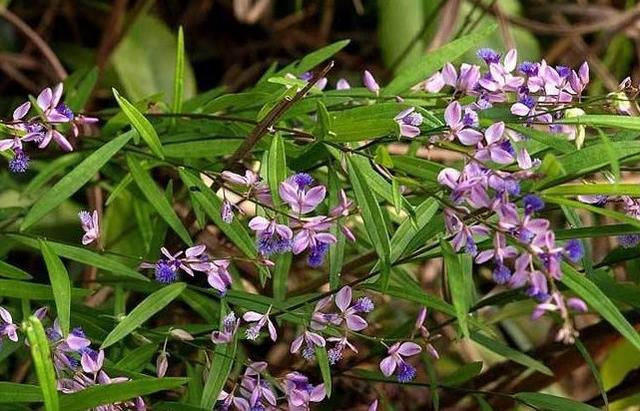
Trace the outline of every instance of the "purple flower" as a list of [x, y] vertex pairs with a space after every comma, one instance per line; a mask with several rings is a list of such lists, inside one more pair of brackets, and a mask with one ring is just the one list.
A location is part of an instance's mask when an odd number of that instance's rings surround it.
[[337, 364], [341, 359], [345, 348], [348, 348], [357, 355], [358, 351], [354, 345], [349, 342], [346, 336], [341, 337], [331, 337], [327, 338], [328, 343], [329, 342], [335, 343], [334, 347], [327, 351], [328, 359], [330, 364], [333, 365]]
[[531, 194], [526, 194], [523, 199], [523, 203], [524, 209], [526, 214], [530, 214], [544, 210], [545, 205], [544, 201], [539, 197], [535, 195]]
[[[311, 188], [307, 190], [307, 186], [314, 180], [312, 178], [310, 181], [306, 178], [310, 178], [309, 174], [296, 174], [280, 184], [279, 189], [280, 196], [284, 202], [288, 204], [293, 212], [300, 215], [306, 214], [314, 210], [324, 199], [326, 195], [326, 190], [324, 186], [320, 185]], [[302, 181], [306, 184], [300, 185], [298, 181]]]
[[98, 213], [96, 209], [91, 213], [86, 211], [82, 211], [78, 214], [81, 222], [81, 226], [85, 233], [82, 239], [82, 244], [86, 245], [90, 244], [98, 239], [100, 234], [99, 231], [99, 224]]
[[375, 308], [374, 304], [370, 298], [366, 296], [362, 297], [360, 297], [353, 306], [353, 308], [356, 312], [361, 313], [367, 313], [371, 312]]
[[206, 271], [208, 283], [222, 295], [225, 295], [230, 288], [232, 283], [232, 279], [228, 271], [228, 269], [230, 262], [227, 260], [222, 259], [218, 260], [210, 260], [210, 267], [208, 271]]
[[266, 370], [268, 364], [265, 362], [252, 362], [246, 369], [241, 381], [241, 391], [245, 397], [249, 397], [249, 404], [252, 408], [250, 409], [265, 409], [262, 403], [262, 399], [266, 400], [267, 403], [274, 407], [276, 404], [276, 397], [270, 385], [262, 378], [261, 373]]
[[252, 323], [256, 323], [246, 329], [246, 338], [250, 340], [255, 340], [259, 335], [263, 327], [267, 325], [269, 333], [271, 340], [275, 342], [277, 339], [277, 332], [274, 325], [269, 318], [269, 314], [271, 310], [270, 306], [265, 314], [260, 314], [256, 312], [252, 311], [247, 312], [243, 315], [243, 319], [247, 322]]
[[447, 136], [450, 140], [456, 138], [464, 145], [471, 146], [477, 144], [482, 138], [482, 133], [469, 127], [472, 125], [464, 122], [463, 119], [462, 106], [456, 101], [451, 102], [445, 110], [444, 117], [445, 122], [449, 129]]
[[224, 222], [228, 224], [232, 223], [234, 218], [233, 207], [232, 203], [231, 203], [227, 200], [225, 200], [222, 207], [221, 212], [221, 217]]
[[339, 90], [346, 90], [351, 89], [351, 87], [347, 80], [343, 78], [342, 78], [338, 80], [336, 84], [336, 89]]
[[233, 337], [239, 326], [240, 320], [236, 318], [235, 313], [231, 312], [225, 316], [223, 320], [223, 329], [220, 331], [213, 331], [211, 335], [211, 339], [214, 344], [224, 344], [228, 343], [232, 341]]
[[[295, 254], [301, 254], [305, 249], [310, 249], [312, 253], [321, 253], [320, 257], [323, 257], [327, 250], [327, 246], [336, 242], [337, 240], [333, 234], [327, 232], [331, 225], [330, 220], [325, 216], [316, 216], [304, 221], [300, 230], [293, 239], [292, 246], [292, 252]], [[311, 262], [322, 262], [322, 258], [314, 257]]]
[[499, 122], [493, 124], [486, 129], [484, 135], [485, 144], [480, 146], [476, 153], [475, 158], [481, 161], [486, 161], [490, 160], [499, 164], [511, 164], [514, 160], [514, 156], [513, 149], [510, 143], [504, 136], [505, 126], [504, 122]]
[[258, 201], [265, 204], [271, 204], [272, 202], [270, 191], [266, 184], [260, 180], [259, 176], [250, 170], [246, 170], [244, 176], [228, 171], [223, 171], [221, 175], [223, 179], [231, 183], [243, 186], [248, 188], [247, 197], [255, 196]]
[[564, 254], [570, 261], [575, 262], [579, 261], [584, 255], [584, 249], [581, 241], [574, 239], [570, 239], [566, 244], [564, 248]]
[[404, 110], [394, 117], [394, 119], [400, 128], [400, 135], [405, 137], [412, 138], [416, 137], [420, 134], [420, 130], [419, 126], [423, 123], [423, 115], [415, 111], [415, 107], [411, 107]]
[[397, 342], [388, 348], [388, 356], [381, 361], [379, 366], [381, 371], [386, 378], [398, 371], [397, 376], [399, 382], [410, 382], [415, 376], [416, 372], [415, 368], [406, 362], [404, 358], [419, 354], [423, 350], [418, 344], [411, 342]]
[[8, 310], [0, 306], [0, 318], [2, 321], [0, 324], [0, 343], [4, 337], [8, 337], [11, 341], [16, 342], [18, 341], [17, 331], [18, 327], [17, 325], [13, 323], [12, 317]]
[[640, 245], [640, 234], [622, 234], [624, 235], [617, 236], [618, 243], [624, 248], [631, 248], [636, 247], [639, 243]]
[[340, 318], [344, 320], [347, 328], [353, 331], [360, 331], [368, 326], [368, 324], [362, 317], [357, 314], [361, 312], [354, 306], [350, 307], [352, 299], [352, 290], [350, 286], [345, 286], [337, 292], [335, 299], [335, 303], [340, 312]]
[[250, 411], [250, 407], [249, 402], [245, 399], [239, 396], [235, 396], [235, 386], [234, 389], [229, 393], [221, 391], [217, 399], [218, 401], [222, 401], [222, 404], [220, 406], [220, 410], [225, 411], [229, 410], [232, 405], [239, 411]]
[[308, 255], [307, 262], [310, 267], [316, 268], [322, 266], [324, 262], [325, 257], [329, 249], [329, 243], [323, 243], [319, 242], [314, 246], [310, 247], [310, 251]]
[[380, 87], [371, 73], [367, 70], [365, 70], [363, 74], [363, 83], [366, 88], [377, 95], [379, 94]]
[[95, 351], [93, 350], [85, 350], [82, 354], [81, 358], [81, 362], [82, 368], [85, 373], [96, 374], [102, 369], [104, 361], [104, 350]]
[[500, 54], [489, 48], [482, 48], [477, 51], [477, 56], [483, 60], [489, 65], [493, 63], [498, 63], [500, 59]]
[[323, 383], [316, 386], [310, 384], [308, 378], [302, 374], [297, 372], [287, 373], [284, 379], [284, 390], [287, 397], [289, 409], [291, 411], [304, 411], [309, 410], [310, 402], [321, 402], [326, 396], [326, 391]]
[[291, 229], [285, 225], [279, 224], [274, 220], [270, 221], [263, 217], [257, 216], [252, 219], [249, 223], [249, 227], [254, 231], [256, 231], [258, 239], [257, 242], [258, 251], [264, 256], [269, 256], [273, 254], [277, 254], [289, 251], [291, 248], [291, 240], [293, 236], [293, 233]]
[[312, 360], [314, 356], [314, 351], [315, 347], [324, 347], [326, 343], [324, 338], [318, 334], [305, 329], [302, 334], [297, 337], [293, 341], [290, 346], [290, 352], [294, 354], [298, 353], [304, 342], [305, 348], [303, 351], [303, 357], [307, 360]]
[[9, 162], [9, 170], [14, 173], [23, 173], [27, 171], [29, 167], [29, 161], [30, 159], [24, 152], [21, 148], [14, 149], [14, 154], [13, 158]]

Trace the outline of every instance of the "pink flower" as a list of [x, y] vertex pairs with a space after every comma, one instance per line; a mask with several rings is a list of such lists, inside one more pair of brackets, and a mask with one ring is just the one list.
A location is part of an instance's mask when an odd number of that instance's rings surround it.
[[388, 348], [388, 356], [383, 359], [380, 363], [380, 370], [387, 378], [397, 370], [399, 371], [397, 377], [399, 382], [407, 382], [412, 380], [415, 376], [416, 372], [415, 368], [406, 362], [404, 358], [416, 355], [420, 353], [422, 349], [418, 344], [411, 342], [406, 342], [402, 343], [398, 342]]
[[7, 336], [11, 341], [16, 342], [18, 341], [17, 331], [18, 327], [17, 325], [13, 323], [12, 317], [9, 311], [2, 307], [0, 307], [0, 318], [2, 319], [2, 323], [0, 326], [0, 342], [4, 336]]
[[82, 211], [78, 214], [81, 222], [81, 226], [85, 233], [82, 239], [82, 244], [86, 245], [90, 244], [98, 239], [100, 234], [99, 229], [99, 222], [98, 213], [95, 209], [91, 214], [86, 211]]
[[482, 133], [470, 127], [474, 124], [474, 118], [470, 113], [465, 110], [464, 117], [462, 107], [457, 101], [454, 101], [445, 108], [444, 119], [446, 124], [449, 128], [448, 134], [448, 138], [451, 139], [457, 138], [463, 145], [471, 146], [477, 144], [482, 138]]
[[277, 339], [277, 332], [275, 327], [269, 318], [269, 314], [271, 310], [270, 306], [265, 314], [261, 314], [253, 311], [246, 312], [243, 316], [243, 319], [247, 322], [255, 324], [246, 330], [246, 335], [247, 339], [251, 340], [255, 340], [259, 335], [261, 330], [266, 323], [269, 333], [271, 340], [275, 342]]

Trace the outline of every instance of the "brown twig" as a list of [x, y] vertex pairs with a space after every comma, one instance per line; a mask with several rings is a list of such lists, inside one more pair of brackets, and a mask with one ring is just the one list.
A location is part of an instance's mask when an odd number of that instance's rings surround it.
[[0, 16], [6, 20], [20, 31], [38, 48], [53, 70], [57, 80], [61, 81], [65, 79], [68, 74], [55, 54], [52, 50], [42, 38], [28, 25], [19, 17], [7, 9], [0, 7]]
[[238, 148], [226, 162], [227, 167], [234, 165], [243, 159], [255, 145], [272, 127], [285, 112], [305, 95], [317, 81], [326, 76], [334, 64], [332, 61], [325, 65], [323, 69], [315, 73], [308, 83], [290, 99], [285, 99], [281, 101], [261, 120]]

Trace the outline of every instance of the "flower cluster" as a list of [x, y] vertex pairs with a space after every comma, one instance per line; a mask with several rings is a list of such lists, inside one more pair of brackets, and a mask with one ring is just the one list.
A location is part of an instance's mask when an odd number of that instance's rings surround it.
[[286, 398], [287, 406], [290, 411], [304, 411], [309, 409], [310, 403], [322, 401], [326, 396], [325, 384], [314, 385], [309, 382], [309, 378], [300, 372], [293, 372], [286, 374], [279, 382], [271, 378], [269, 382], [265, 376], [268, 364], [263, 361], [250, 363], [241, 377], [239, 384], [235, 384], [229, 392], [222, 391], [217, 400], [221, 402], [218, 409], [225, 411], [232, 409], [243, 411], [251, 411], [274, 410], [279, 409], [277, 391], [281, 391]]
[[[452, 244], [456, 252], [463, 249], [474, 257], [477, 264], [493, 261], [493, 278], [497, 283], [516, 288], [527, 286], [527, 294], [540, 302], [539, 310], [562, 311], [569, 307], [581, 311], [587, 310], [584, 303], [572, 300], [565, 304], [560, 293], [555, 290], [554, 280], [560, 280], [562, 259], [577, 262], [583, 255], [582, 243], [571, 239], [564, 246], [557, 244], [549, 220], [535, 216], [546, 206], [541, 198], [531, 194], [519, 198], [521, 181], [532, 177], [539, 162], [532, 159], [523, 146], [516, 151], [515, 146], [525, 137], [506, 128], [504, 122], [493, 123], [482, 131], [478, 122], [478, 113], [494, 104], [516, 100], [510, 107], [513, 114], [527, 117], [532, 128], [542, 125], [552, 132], [562, 132], [570, 139], [575, 136], [576, 129], [552, 123], [566, 114], [566, 105], [579, 98], [589, 78], [587, 64], [582, 65], [578, 72], [562, 67], [550, 67], [543, 61], [539, 63], [524, 62], [517, 67], [515, 50], [511, 50], [501, 59], [500, 55], [485, 48], [477, 54], [487, 63], [488, 71], [483, 73], [479, 66], [461, 65], [459, 76], [453, 65], [447, 64], [444, 69], [426, 81], [425, 88], [429, 91], [438, 91], [446, 86], [453, 86], [455, 95], [475, 96], [475, 102], [464, 106], [455, 100], [447, 106], [444, 116], [448, 129], [443, 135], [433, 138], [434, 142], [444, 139], [457, 142], [473, 149], [461, 171], [451, 168], [442, 169], [437, 180], [450, 190], [450, 205], [445, 208], [445, 222], [448, 232], [453, 236]], [[565, 325], [558, 338], [568, 342], [573, 338], [569, 316], [564, 314]], [[486, 236], [493, 236], [493, 247], [482, 251], [478, 251], [477, 240]], [[498, 216], [496, 224], [486, 223], [473, 216], [489, 211]], [[504, 166], [515, 164], [519, 168], [514, 171], [505, 171]]]
[[[344, 191], [340, 192], [338, 205], [329, 211], [329, 215], [311, 215], [326, 198], [326, 186], [319, 184], [315, 185], [313, 177], [306, 173], [297, 173], [280, 183], [278, 193], [281, 200], [289, 208], [283, 217], [255, 216], [249, 222], [249, 228], [256, 233], [258, 250], [264, 258], [290, 251], [297, 255], [307, 251], [307, 263], [312, 267], [322, 266], [330, 245], [337, 241], [336, 236], [329, 232], [331, 227], [341, 219], [349, 216], [353, 203], [347, 197]], [[247, 170], [244, 176], [228, 171], [222, 173], [223, 179], [236, 185], [243, 186], [246, 190], [246, 198], [254, 197], [257, 202], [272, 209], [273, 200], [270, 196], [266, 185], [252, 172]], [[228, 221], [233, 220], [231, 203], [225, 202], [223, 209], [223, 220]], [[340, 224], [340, 228], [348, 239], [355, 240], [354, 235], [345, 224]]]
[[[349, 332], [359, 332], [366, 328], [369, 323], [361, 316], [374, 310], [374, 304], [370, 298], [366, 296], [361, 297], [354, 301], [351, 287], [345, 286], [336, 293], [335, 297], [329, 296], [318, 301], [313, 311], [310, 325], [311, 329], [319, 331], [329, 326], [338, 327], [343, 335], [339, 337], [328, 337], [327, 341], [334, 344], [327, 352], [330, 364], [335, 364], [341, 361], [345, 347], [357, 354], [359, 350], [348, 340]], [[306, 348], [302, 354], [304, 358], [310, 359], [314, 345], [320, 345], [317, 338], [306, 338]], [[300, 336], [291, 346], [291, 352], [297, 352], [294, 348], [301, 346]], [[326, 311], [333, 303], [337, 311]], [[308, 333], [313, 336], [315, 334], [305, 330], [303, 337]]]
[[[53, 363], [57, 378], [57, 390], [66, 394], [78, 392], [93, 386], [118, 383], [129, 381], [128, 377], [110, 377], [103, 369], [105, 354], [103, 350], [95, 350], [90, 347], [91, 342], [86, 336], [82, 328], [76, 327], [64, 336], [58, 319], [56, 318], [51, 326], [46, 329], [46, 334], [50, 344]], [[119, 401], [111, 404], [101, 405], [89, 411], [126, 411], [130, 410], [143, 411], [147, 409], [144, 401], [140, 396], [132, 400]], [[0, 328], [0, 344], [5, 336], [15, 342], [20, 341], [17, 334], [18, 326], [13, 321], [10, 313], [4, 308], [0, 306], [0, 317], [2, 321]], [[33, 315], [41, 321], [45, 320], [48, 312], [47, 307], [43, 307], [35, 311]]]
[[141, 263], [140, 268], [153, 268], [155, 272], [155, 277], [158, 282], [165, 284], [171, 283], [178, 280], [179, 270], [184, 272], [193, 277], [196, 272], [201, 272], [207, 275], [207, 280], [211, 287], [217, 290], [220, 294], [224, 295], [231, 286], [232, 280], [228, 270], [230, 262], [228, 259], [214, 259], [206, 254], [206, 245], [198, 245], [176, 253], [172, 254], [164, 247], [161, 248], [162, 257], [155, 263]]
[[73, 147], [63, 132], [70, 129], [71, 135], [76, 138], [79, 134], [79, 127], [86, 124], [92, 124], [99, 121], [95, 118], [76, 114], [61, 100], [63, 92], [62, 82], [52, 89], [46, 88], [40, 92], [36, 100], [35, 116], [27, 117], [33, 105], [28, 101], [22, 104], [15, 109], [12, 116], [12, 121], [8, 122], [7, 129], [14, 135], [12, 138], [0, 140], [0, 151], [12, 150], [12, 158], [9, 162], [9, 170], [15, 173], [22, 173], [27, 171], [29, 167], [29, 158], [24, 149], [24, 143], [32, 143], [41, 149], [45, 149], [53, 140], [63, 151], [72, 151]]

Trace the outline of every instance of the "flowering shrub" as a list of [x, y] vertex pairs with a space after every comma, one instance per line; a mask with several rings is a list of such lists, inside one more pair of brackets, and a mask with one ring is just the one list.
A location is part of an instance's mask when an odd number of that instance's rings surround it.
[[[640, 337], [620, 309], [638, 305], [636, 286], [616, 282], [608, 274], [615, 263], [637, 257], [640, 223], [639, 186], [619, 183], [621, 165], [637, 162], [640, 147], [635, 140], [637, 106], [628, 97], [636, 88], [626, 79], [618, 92], [599, 99], [584, 94], [590, 80], [589, 65], [572, 68], [518, 60], [517, 51], [477, 50], [477, 61], [450, 63], [480, 41], [490, 28], [459, 39], [426, 57], [424, 64], [406, 69], [385, 86], [366, 70], [361, 85], [332, 77], [330, 60], [347, 42], [333, 44], [288, 67], [270, 72], [255, 86], [238, 94], [207, 93], [182, 102], [180, 71], [176, 76], [173, 106], [152, 99], [132, 103], [114, 90], [116, 109], [82, 115], [83, 101], [65, 99], [63, 83], [43, 90], [33, 102], [24, 102], [2, 123], [0, 144], [13, 184], [26, 198], [19, 206], [0, 210], [3, 255], [10, 257], [0, 267], [2, 357], [25, 360], [30, 352], [37, 385], [0, 383], [3, 402], [44, 403], [46, 409], [142, 410], [146, 409], [305, 410], [314, 407], [384, 409], [405, 392], [429, 392], [415, 398], [420, 407], [438, 403], [505, 407], [516, 402], [546, 409], [592, 409], [589, 405], [503, 383], [497, 392], [491, 382], [516, 378], [511, 370], [526, 367], [540, 378], [558, 373], [557, 360], [502, 338], [499, 322], [517, 318], [529, 327], [541, 327], [564, 347], [575, 343], [590, 365], [589, 349], [580, 340], [583, 318], [600, 318], [638, 349]], [[495, 355], [481, 364], [453, 359], [459, 370], [445, 369], [438, 360], [461, 344], [472, 344]], [[595, 264], [590, 238], [616, 235], [621, 247]], [[8, 252], [28, 249], [42, 255], [48, 276], [40, 277], [37, 268]], [[580, 209], [615, 220], [618, 224], [588, 225]], [[418, 280], [419, 268], [433, 270], [442, 282], [428, 285]], [[96, 79], [88, 77], [74, 87], [92, 88]], [[65, 236], [51, 227], [60, 223], [65, 225]], [[80, 208], [86, 186], [90, 201]]]

